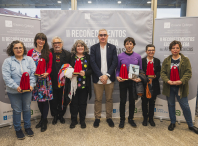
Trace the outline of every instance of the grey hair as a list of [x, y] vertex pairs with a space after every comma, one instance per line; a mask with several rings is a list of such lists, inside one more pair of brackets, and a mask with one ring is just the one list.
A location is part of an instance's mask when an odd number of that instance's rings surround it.
[[63, 45], [63, 42], [61, 38], [57, 36], [56, 36], [52, 38], [51, 44], [53, 47], [53, 43], [54, 39], [59, 39], [62, 43]]
[[99, 32], [102, 31], [106, 31], [108, 36], [108, 33], [106, 29], [103, 28], [98, 31], [98, 36], [99, 34]]
[[87, 53], [88, 54], [89, 53], [89, 49], [85, 43], [85, 42], [81, 40], [77, 40], [74, 44], [71, 50], [71, 53], [72, 55], [77, 53], [76, 50], [78, 44], [80, 44], [84, 46], [84, 54]]

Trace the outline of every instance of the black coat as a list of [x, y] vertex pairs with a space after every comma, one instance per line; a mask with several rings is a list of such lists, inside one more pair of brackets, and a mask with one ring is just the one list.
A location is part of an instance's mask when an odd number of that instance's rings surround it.
[[[86, 88], [88, 91], [89, 95], [89, 99], [91, 99], [92, 93], [91, 83], [91, 79], [92, 69], [90, 63], [90, 55], [89, 54], [85, 54], [85, 57], [87, 61], [88, 67], [87, 66], [87, 71], [85, 72], [86, 80]], [[70, 66], [71, 65], [73, 68], [75, 65], [75, 61], [76, 59], [74, 54], [71, 58]]]
[[[154, 57], [153, 56], [154, 60], [154, 70], [156, 77], [156, 78], [152, 80], [153, 95], [154, 96], [156, 96], [160, 94], [160, 86], [159, 82], [160, 74], [161, 69], [160, 60]], [[145, 73], [146, 73], [147, 67], [147, 57], [146, 57], [142, 59], [142, 68]]]

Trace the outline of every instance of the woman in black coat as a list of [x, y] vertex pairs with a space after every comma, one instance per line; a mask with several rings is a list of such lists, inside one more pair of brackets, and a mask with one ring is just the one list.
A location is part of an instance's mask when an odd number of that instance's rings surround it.
[[[153, 57], [155, 53], [155, 46], [151, 44], [150, 44], [146, 46], [146, 51], [147, 55], [146, 57], [142, 59], [142, 68], [145, 73], [146, 73], [147, 67], [147, 63], [150, 61], [154, 62], [153, 63], [155, 76], [152, 79], [152, 85], [153, 93], [151, 98], [150, 99], [146, 97], [146, 93], [142, 98], [142, 107], [143, 117], [144, 119], [142, 124], [144, 125], [142, 126], [147, 126], [147, 122], [149, 117], [149, 122], [151, 126], [155, 126], [154, 120], [153, 120], [156, 96], [160, 94], [160, 88], [159, 81], [161, 68], [160, 64], [160, 60], [154, 57]], [[149, 104], [149, 112], [148, 109], [148, 102]]]
[[77, 116], [79, 112], [81, 128], [86, 128], [85, 119], [86, 115], [87, 99], [89, 94], [89, 99], [91, 99], [91, 78], [92, 70], [90, 64], [90, 59], [89, 50], [86, 44], [81, 40], [77, 40], [73, 46], [71, 52], [72, 55], [70, 64], [74, 69], [76, 59], [80, 59], [82, 64], [82, 70], [81, 70], [79, 75], [74, 75], [72, 76], [77, 76], [77, 89], [75, 95], [73, 95], [72, 100], [70, 106], [71, 118], [72, 124], [71, 122], [70, 128], [75, 128], [75, 125], [78, 124], [77, 120]]

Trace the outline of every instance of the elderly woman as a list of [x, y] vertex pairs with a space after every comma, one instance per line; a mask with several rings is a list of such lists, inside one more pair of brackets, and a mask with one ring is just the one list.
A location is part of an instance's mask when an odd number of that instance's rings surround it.
[[132, 91], [133, 82], [140, 82], [141, 80], [140, 78], [129, 80], [124, 80], [119, 76], [121, 65], [124, 64], [128, 67], [131, 64], [138, 65], [140, 70], [141, 68], [142, 70], [142, 61], [141, 56], [133, 51], [134, 47], [136, 44], [134, 39], [130, 37], [127, 37], [124, 41], [124, 45], [126, 49], [126, 51], [118, 55], [118, 63], [116, 72], [116, 76], [119, 83], [120, 93], [120, 121], [119, 128], [124, 128], [125, 118], [125, 108], [127, 96], [127, 89], [129, 93], [129, 113], [128, 122], [133, 128], [137, 127], [133, 119], [134, 117], [135, 104], [135, 100], [133, 96], [133, 89]]
[[90, 64], [90, 59], [89, 50], [86, 44], [81, 40], [77, 40], [73, 46], [71, 50], [72, 57], [71, 60], [70, 64], [73, 68], [75, 65], [75, 63], [76, 59], [80, 59], [82, 64], [82, 70], [81, 70], [79, 75], [74, 75], [72, 76], [77, 76], [77, 89], [75, 94], [72, 98], [72, 99], [70, 106], [71, 118], [72, 124], [71, 122], [70, 128], [75, 128], [75, 125], [78, 124], [77, 120], [77, 116], [79, 112], [81, 128], [86, 128], [85, 119], [86, 115], [86, 111], [88, 94], [89, 94], [89, 100], [91, 97], [91, 78], [92, 70]]
[[26, 57], [27, 51], [24, 45], [21, 41], [15, 40], [17, 41], [14, 41], [9, 45], [7, 49], [7, 53], [10, 57], [4, 60], [2, 67], [3, 80], [5, 81], [6, 87], [6, 91], [11, 103], [11, 106], [13, 110], [13, 122], [16, 133], [18, 139], [24, 139], [25, 137], [21, 129], [21, 112], [23, 112], [23, 117], [25, 132], [26, 132], [28, 136], [33, 136], [34, 134], [31, 128], [31, 123], [30, 121], [31, 117], [30, 106], [31, 102], [32, 92], [26, 92], [23, 93], [19, 85], [21, 80], [22, 75], [25, 71], [29, 73], [30, 81], [30, 90], [32, 91], [34, 86], [35, 86], [35, 79], [34, 74], [36, 67], [32, 58], [27, 56]]
[[47, 117], [49, 109], [49, 105], [48, 101], [53, 99], [52, 86], [50, 75], [50, 74], [52, 70], [52, 62], [53, 58], [52, 54], [49, 49], [49, 46], [47, 42], [47, 38], [45, 34], [41, 33], [37, 33], [34, 39], [34, 44], [36, 48], [29, 50], [27, 55], [32, 57], [34, 61], [36, 66], [38, 66], [38, 63], [41, 58], [45, 59], [46, 62], [45, 67], [46, 65], [45, 73], [41, 74], [41, 76], [38, 76], [37, 80], [36, 81], [36, 85], [33, 91], [33, 100], [38, 102], [38, 106], [41, 113], [41, 118], [40, 122], [36, 125], [36, 128], [41, 128], [41, 132], [42, 132], [46, 131], [47, 127]]
[[189, 59], [182, 54], [180, 52], [182, 47], [181, 42], [174, 40], [176, 41], [171, 42], [169, 46], [169, 50], [170, 50], [172, 54], [166, 58], [165, 59], [162, 64], [161, 75], [161, 77], [163, 81], [163, 91], [162, 93], [167, 97], [168, 103], [169, 115], [171, 120], [171, 124], [168, 126], [168, 130], [173, 131], [176, 125], [175, 126], [176, 121], [175, 110], [175, 97], [176, 97], [182, 109], [185, 118], [188, 125], [189, 129], [197, 134], [198, 134], [198, 130], [197, 127], [193, 126], [190, 108], [188, 103], [188, 99], [187, 96], [189, 92], [189, 88], [188, 83], [192, 75], [191, 66]]

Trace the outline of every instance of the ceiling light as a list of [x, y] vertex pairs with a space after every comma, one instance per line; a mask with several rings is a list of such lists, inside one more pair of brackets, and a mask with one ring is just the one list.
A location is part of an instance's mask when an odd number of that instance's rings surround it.
[[92, 1], [88, 1], [89, 4], [93, 2]]
[[121, 4], [121, 1], [116, 2], [119, 4]]
[[61, 1], [57, 1], [57, 3], [61, 3]]
[[147, 4], [150, 4], [151, 2], [152, 1], [147, 1]]

